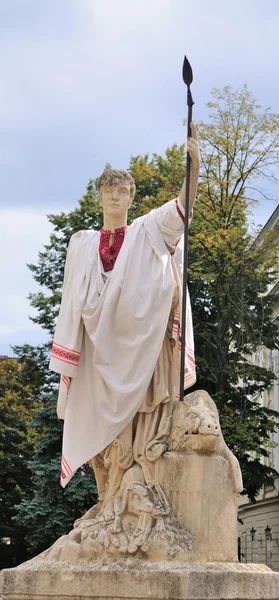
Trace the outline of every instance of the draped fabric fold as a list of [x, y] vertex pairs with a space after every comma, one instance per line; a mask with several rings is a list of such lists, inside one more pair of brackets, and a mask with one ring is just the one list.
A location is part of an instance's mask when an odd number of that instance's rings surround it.
[[[174, 294], [178, 291], [177, 313], [181, 312], [181, 261], [183, 225], [183, 208], [178, 201], [171, 201], [160, 208], [138, 219], [127, 229], [123, 243], [112, 271], [105, 274], [99, 252], [100, 233], [93, 230], [79, 232], [72, 237], [67, 255], [61, 307], [56, 328], [50, 364], [50, 368], [70, 379], [70, 384], [61, 381], [58, 403], [58, 416], [64, 420], [63, 448], [61, 482], [64, 487], [79, 467], [109, 446], [133, 419], [138, 412], [152, 412], [158, 404], [155, 398], [148, 398], [149, 387], [157, 362], [159, 369], [160, 353], [166, 352], [163, 342], [167, 333], [174, 338], [179, 334], [180, 320], [178, 325], [169, 321], [172, 313]], [[185, 365], [185, 388], [195, 384], [194, 350], [191, 309], [189, 301], [187, 307], [187, 351]], [[57, 354], [58, 346], [66, 352]]]

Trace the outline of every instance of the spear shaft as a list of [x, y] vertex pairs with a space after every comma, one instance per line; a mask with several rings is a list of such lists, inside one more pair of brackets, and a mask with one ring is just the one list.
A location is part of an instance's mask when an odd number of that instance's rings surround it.
[[[185, 209], [184, 232], [183, 270], [182, 299], [181, 344], [180, 375], [180, 401], [183, 401], [184, 397], [184, 381], [185, 359], [186, 335], [186, 321], [187, 299], [187, 284], [188, 262], [188, 251], [189, 229], [189, 217], [190, 195], [190, 177], [191, 159], [188, 151], [187, 153], [186, 160], [186, 175], [185, 198]], [[188, 108], [187, 129], [187, 140], [191, 135], [192, 109], [193, 103], [194, 105], [190, 88], [193, 78], [191, 66], [185, 55], [183, 66], [183, 78], [184, 82], [187, 86], [187, 104]]]

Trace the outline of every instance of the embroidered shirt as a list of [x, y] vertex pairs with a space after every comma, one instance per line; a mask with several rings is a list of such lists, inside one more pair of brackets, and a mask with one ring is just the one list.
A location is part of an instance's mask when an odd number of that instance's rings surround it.
[[[99, 251], [103, 266], [105, 272], [111, 271], [114, 266], [124, 240], [126, 230], [129, 228], [127, 226], [116, 228], [113, 233], [109, 230], [105, 230], [101, 229], [101, 234], [100, 238]], [[113, 239], [112, 244], [110, 244], [111, 235], [113, 235]]]

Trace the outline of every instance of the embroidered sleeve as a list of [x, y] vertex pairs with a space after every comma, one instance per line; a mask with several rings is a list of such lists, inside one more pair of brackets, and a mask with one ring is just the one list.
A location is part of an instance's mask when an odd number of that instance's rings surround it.
[[83, 336], [83, 323], [81, 318], [82, 298], [84, 294], [84, 265], [79, 263], [78, 249], [82, 232], [79, 232], [72, 237], [68, 248], [64, 272], [64, 278], [61, 304], [56, 326], [54, 340], [51, 352], [50, 363], [50, 368], [56, 372], [68, 377], [75, 377], [78, 366]]
[[51, 356], [67, 364], [73, 365], [74, 366], [78, 366], [80, 354], [80, 352], [74, 351], [64, 346], [62, 346], [54, 342], [53, 343], [51, 354]]

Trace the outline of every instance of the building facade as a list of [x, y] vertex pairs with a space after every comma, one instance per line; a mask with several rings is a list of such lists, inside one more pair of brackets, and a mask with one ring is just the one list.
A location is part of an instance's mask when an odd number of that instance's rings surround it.
[[[262, 488], [255, 503], [251, 503], [246, 497], [240, 497], [239, 506], [239, 551], [241, 562], [247, 562], [264, 563], [279, 572], [279, 477], [274, 480], [274, 486]], [[273, 371], [276, 377], [272, 386], [257, 399], [263, 405], [279, 412], [279, 350], [269, 350], [265, 348], [259, 348], [251, 358], [255, 365], [261, 366]], [[279, 426], [273, 437], [269, 457], [263, 460], [279, 472]], [[272, 230], [279, 235], [279, 205], [271, 216], [258, 237], [257, 243], [261, 243], [261, 239], [267, 231]], [[279, 318], [279, 302], [274, 302], [274, 319]], [[268, 293], [275, 296], [279, 291], [279, 281]]]

